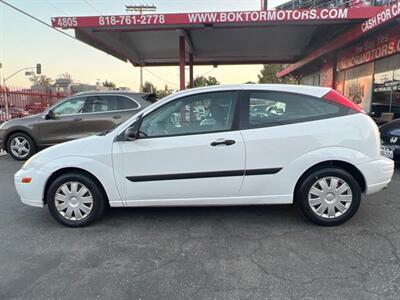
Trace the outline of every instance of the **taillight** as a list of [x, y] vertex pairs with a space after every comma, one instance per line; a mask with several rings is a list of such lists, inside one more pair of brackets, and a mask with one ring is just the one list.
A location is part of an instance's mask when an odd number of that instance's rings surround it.
[[365, 113], [358, 105], [351, 101], [341, 94], [335, 90], [332, 89], [332, 90], [327, 93], [327, 94], [323, 96], [324, 99], [330, 101], [337, 103], [346, 107], [360, 113]]

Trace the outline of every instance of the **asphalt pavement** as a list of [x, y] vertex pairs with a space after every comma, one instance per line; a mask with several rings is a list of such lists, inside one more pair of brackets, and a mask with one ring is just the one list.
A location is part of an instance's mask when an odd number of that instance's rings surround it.
[[311, 224], [302, 217], [293, 206], [272, 206], [197, 208], [145, 208], [111, 209], [102, 220], [86, 228], [72, 229], [61, 226], [52, 219], [47, 209], [33, 208], [20, 203], [13, 184], [13, 175], [21, 165], [7, 156], [0, 156], [0, 299], [227, 299], [400, 299], [400, 172], [397, 171], [389, 188], [377, 194], [365, 197], [356, 216], [346, 224], [337, 227], [325, 228]]

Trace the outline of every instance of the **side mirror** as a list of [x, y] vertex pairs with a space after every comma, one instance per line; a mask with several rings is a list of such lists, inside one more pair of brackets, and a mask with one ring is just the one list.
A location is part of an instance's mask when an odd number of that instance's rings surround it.
[[138, 137], [139, 139], [139, 130], [142, 118], [142, 115], [140, 115], [130, 127], [126, 129], [122, 132], [116, 137], [115, 141], [132, 141], [137, 139]]
[[46, 120], [55, 119], [55, 117], [53, 113], [51, 112], [53, 111], [50, 111], [46, 113], [44, 117]]
[[127, 128], [125, 131], [124, 135], [126, 140], [131, 141], [136, 140], [138, 136], [138, 132], [136, 128], [134, 127], [136, 126], [132, 126], [132, 127]]

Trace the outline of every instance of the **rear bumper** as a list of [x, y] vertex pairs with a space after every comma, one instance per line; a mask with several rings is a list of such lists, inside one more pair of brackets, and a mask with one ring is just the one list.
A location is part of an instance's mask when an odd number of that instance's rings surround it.
[[358, 166], [360, 170], [364, 176], [366, 183], [366, 194], [369, 195], [377, 192], [387, 187], [391, 180], [394, 172], [394, 161], [385, 157], [381, 156], [380, 160], [375, 160]]
[[1, 129], [0, 132], [0, 151], [2, 150], [6, 150], [4, 143], [4, 138], [2, 132], [1, 134]]
[[2, 139], [0, 139], [0, 156], [2, 156], [6, 154], [6, 146], [4, 144]]

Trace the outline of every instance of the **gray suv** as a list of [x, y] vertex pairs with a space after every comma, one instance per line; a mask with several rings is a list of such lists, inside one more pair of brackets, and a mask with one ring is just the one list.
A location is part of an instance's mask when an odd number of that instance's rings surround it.
[[142, 109], [148, 106], [156, 100], [154, 95], [141, 93], [134, 93], [115, 91], [109, 91], [105, 92], [88, 92], [80, 93], [62, 100], [40, 114], [17, 119], [10, 120], [0, 125], [0, 149], [5, 149], [15, 160], [26, 160], [40, 149], [60, 143], [96, 134], [112, 129], [125, 121]]

